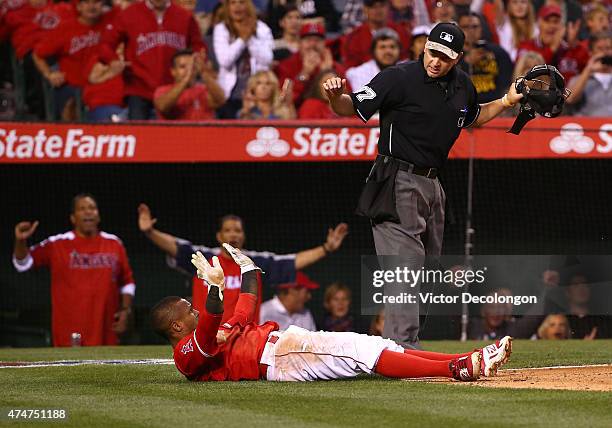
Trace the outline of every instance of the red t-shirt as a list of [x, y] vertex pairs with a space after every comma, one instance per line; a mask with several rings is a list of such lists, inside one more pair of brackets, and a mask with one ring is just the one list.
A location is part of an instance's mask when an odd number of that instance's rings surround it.
[[176, 51], [189, 48], [195, 51], [205, 50], [199, 28], [192, 14], [184, 9], [172, 3], [164, 12], [159, 22], [155, 13], [144, 0], [133, 4], [118, 14], [113, 23], [104, 34], [103, 39], [114, 51], [120, 42], [126, 42], [125, 54], [126, 60], [132, 64], [124, 73], [125, 94], [138, 96], [152, 100], [155, 89], [162, 85], [171, 84], [173, 80], [170, 72], [172, 56]]
[[[371, 48], [373, 35], [371, 30], [366, 22], [347, 34], [342, 45], [341, 50], [344, 67], [349, 68], [354, 67], [362, 64], [372, 59]], [[409, 54], [410, 36], [404, 26], [392, 22], [388, 22], [386, 27], [393, 29], [398, 33], [400, 40], [400, 58], [407, 58]]]
[[221, 381], [256, 380], [260, 378], [259, 362], [268, 337], [271, 332], [279, 329], [278, 323], [269, 321], [259, 326], [250, 321], [244, 328], [237, 324], [230, 329], [225, 343], [218, 345], [216, 337], [223, 316], [210, 314], [205, 310], [200, 312], [197, 328], [190, 334], [181, 339], [174, 348], [173, 356], [177, 369], [191, 381]]
[[313, 98], [307, 98], [300, 107], [298, 113], [298, 118], [303, 119], [332, 119], [338, 117], [331, 109], [328, 103], [319, 99]]
[[[119, 75], [97, 84], [92, 84], [87, 81], [83, 89], [82, 95], [85, 105], [91, 110], [101, 106], [108, 105], [122, 106], [124, 91], [123, 78], [120, 73]], [[108, 64], [113, 61], [119, 59], [116, 53], [112, 51], [108, 45], [102, 44], [91, 54], [85, 68], [85, 75], [87, 79], [96, 63]]]
[[[166, 120], [172, 120], [193, 121], [214, 119], [214, 110], [211, 110], [208, 105], [208, 91], [205, 85], [198, 83], [184, 90], [180, 95], [174, 107], [166, 116], [157, 110], [158, 118]], [[154, 95], [154, 100], [171, 90], [174, 84], [170, 84], [156, 88]]]
[[52, 236], [30, 248], [30, 255], [21, 261], [14, 260], [16, 269], [23, 272], [33, 268], [49, 266], [51, 274], [52, 325], [53, 342], [55, 346], [71, 346], [71, 333], [76, 332], [80, 333], [83, 346], [118, 345], [117, 335], [112, 331], [113, 316], [119, 307], [120, 291], [131, 295], [135, 286], [132, 273], [124, 246], [117, 236], [103, 232], [91, 238], [84, 238], [71, 231], [66, 233]]
[[70, 20], [76, 18], [76, 13], [72, 3], [67, 3], [63, 2], [55, 4], [51, 3], [41, 8], [34, 8], [29, 3], [15, 10], [7, 12], [4, 19], [3, 30], [6, 35], [10, 35], [12, 45], [15, 50], [16, 56], [21, 59], [34, 48], [37, 43], [45, 37], [45, 33], [58, 27], [59, 23], [65, 20]]
[[521, 43], [518, 48], [518, 58], [527, 51], [534, 51], [540, 53], [543, 57], [546, 64], [552, 65], [556, 66], [564, 77], [567, 84], [571, 78], [580, 73], [587, 63], [589, 59], [589, 53], [580, 42], [571, 48], [565, 45], [561, 45], [555, 53], [547, 46], [543, 45], [539, 39], [533, 39]]
[[88, 63], [90, 56], [98, 50], [101, 42], [101, 35], [105, 28], [110, 23], [111, 13], [101, 17], [99, 22], [91, 26], [80, 23], [77, 19], [68, 20], [63, 22], [36, 45], [34, 51], [36, 55], [42, 58], [57, 57], [60, 69], [65, 75], [65, 79], [67, 83], [74, 86], [83, 87], [87, 82], [88, 76], [83, 67]]

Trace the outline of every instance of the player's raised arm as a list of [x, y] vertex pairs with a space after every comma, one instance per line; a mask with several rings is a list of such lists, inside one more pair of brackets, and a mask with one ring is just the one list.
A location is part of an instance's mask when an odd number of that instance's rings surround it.
[[14, 251], [14, 255], [17, 260], [22, 260], [26, 258], [29, 254], [29, 250], [27, 244], [27, 239], [31, 237], [34, 233], [39, 223], [37, 220], [32, 223], [27, 221], [22, 221], [15, 226], [15, 234]]
[[325, 94], [329, 101], [331, 107], [335, 113], [341, 116], [352, 116], [356, 114], [352, 99], [346, 92], [346, 79], [338, 77], [333, 77], [324, 82], [322, 86]]
[[219, 328], [224, 309], [223, 300], [223, 292], [225, 285], [224, 273], [217, 256], [213, 257], [211, 266], [201, 252], [198, 252], [192, 255], [192, 263], [196, 267], [198, 278], [202, 279], [209, 288], [204, 313], [200, 314], [197, 327], [194, 334], [196, 345], [202, 352], [208, 355], [213, 355], [217, 350], [217, 332]]
[[348, 225], [345, 223], [340, 223], [334, 228], [329, 228], [326, 240], [323, 244], [308, 250], [301, 251], [296, 254], [295, 263], [295, 270], [301, 270], [319, 261], [327, 255], [336, 251], [340, 248], [344, 239], [348, 233]]
[[236, 325], [244, 326], [253, 320], [255, 312], [260, 280], [258, 273], [261, 269], [248, 257], [239, 250], [224, 242], [223, 246], [237, 264], [240, 266], [242, 279], [241, 286], [241, 291], [234, 311], [234, 315], [222, 326], [222, 330], [230, 330]]
[[154, 226], [157, 221], [151, 214], [150, 208], [146, 204], [142, 203], [138, 206], [138, 225], [141, 232], [157, 246], [171, 257], [175, 258], [178, 252], [177, 237], [161, 231], [157, 230]]

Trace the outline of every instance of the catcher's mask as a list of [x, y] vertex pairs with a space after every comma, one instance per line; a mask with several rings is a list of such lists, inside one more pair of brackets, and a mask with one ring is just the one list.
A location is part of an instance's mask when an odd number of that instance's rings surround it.
[[518, 135], [527, 122], [535, 118], [535, 113], [548, 118], [556, 117], [561, 114], [565, 100], [570, 95], [570, 91], [565, 88], [565, 81], [563, 76], [554, 66], [543, 64], [534, 66], [524, 77], [518, 78], [515, 83], [516, 93], [522, 93], [523, 97], [520, 102], [520, 111], [512, 127], [508, 132]]

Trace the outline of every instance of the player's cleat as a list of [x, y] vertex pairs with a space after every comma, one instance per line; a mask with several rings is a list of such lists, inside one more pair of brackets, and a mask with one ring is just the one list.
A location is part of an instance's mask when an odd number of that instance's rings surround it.
[[449, 364], [450, 370], [454, 379], [462, 381], [473, 381], [479, 378], [481, 371], [481, 362], [482, 356], [481, 352], [477, 351], [469, 355], [452, 360]]
[[509, 358], [512, 351], [512, 338], [509, 336], [505, 336], [501, 340], [497, 340], [494, 344], [489, 345], [479, 350], [482, 356], [481, 371], [481, 375], [486, 377], [495, 376], [499, 368], [508, 361]]

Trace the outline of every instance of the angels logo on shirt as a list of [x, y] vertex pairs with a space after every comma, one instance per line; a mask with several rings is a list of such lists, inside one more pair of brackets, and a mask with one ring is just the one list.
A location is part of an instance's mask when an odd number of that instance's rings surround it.
[[60, 21], [59, 16], [55, 13], [51, 11], [43, 11], [38, 13], [35, 18], [35, 22], [43, 29], [48, 30], [53, 29], [57, 27]]
[[181, 348], [181, 352], [185, 355], [190, 352], [193, 352], [193, 346], [192, 339], [188, 339], [190, 340]]

